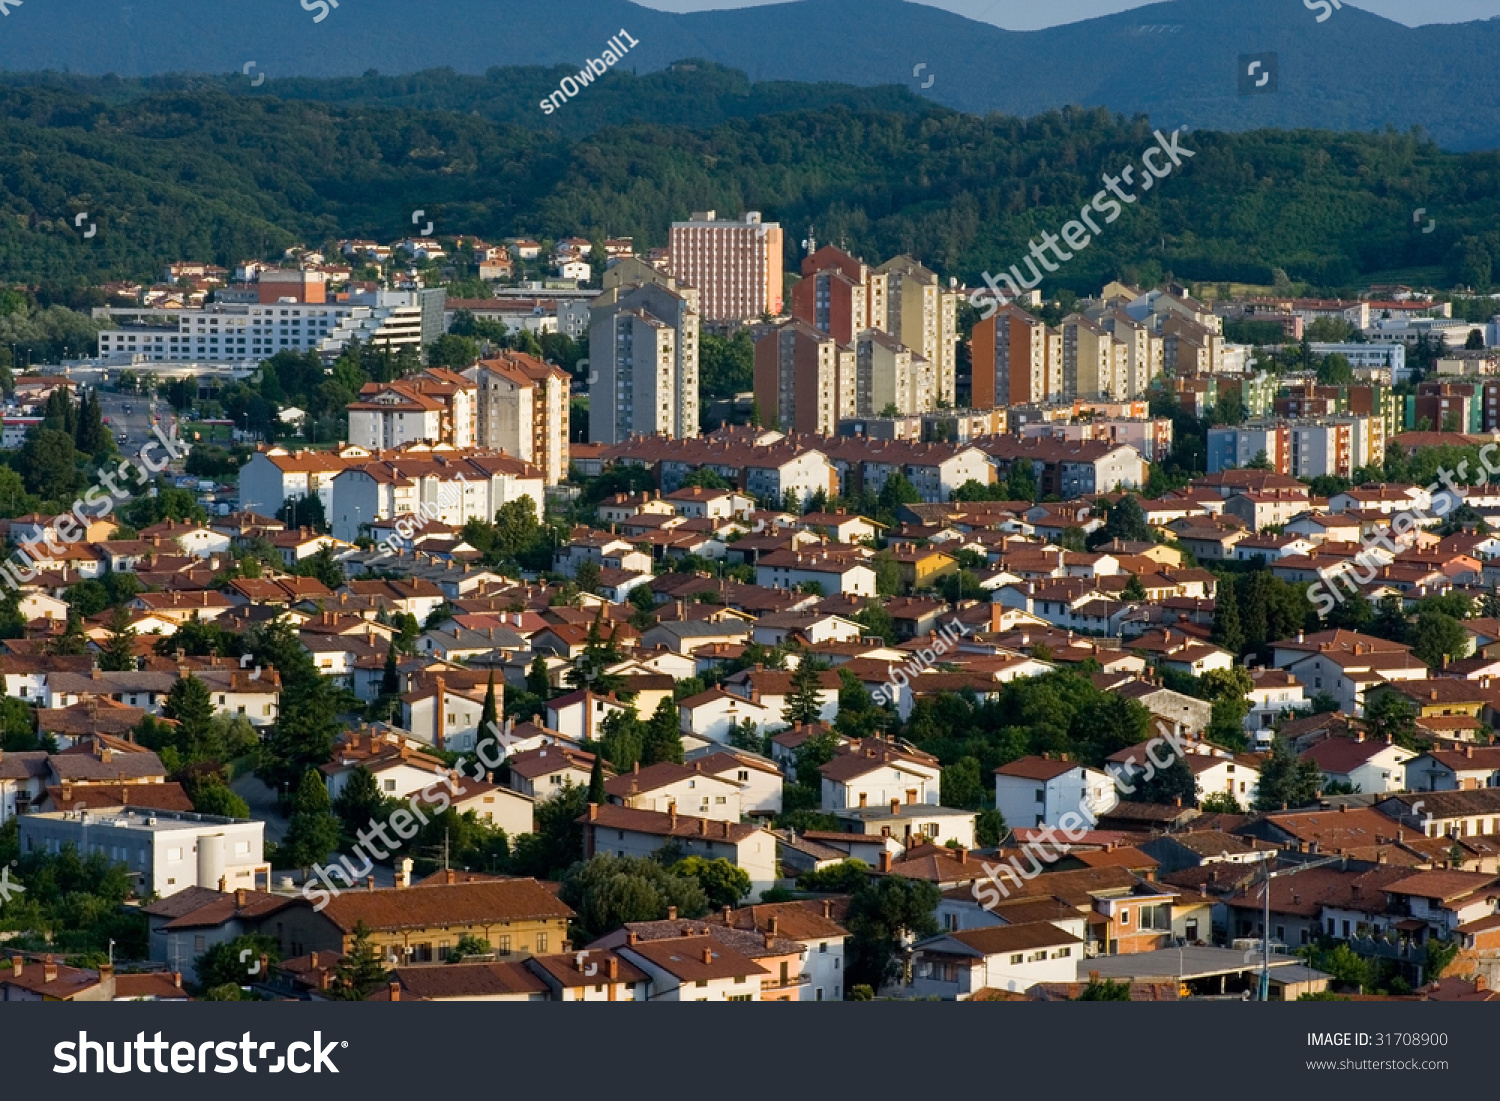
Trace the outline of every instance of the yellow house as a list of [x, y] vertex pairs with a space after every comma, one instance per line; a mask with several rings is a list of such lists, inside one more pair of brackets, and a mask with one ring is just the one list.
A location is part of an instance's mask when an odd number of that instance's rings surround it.
[[[568, 921], [575, 913], [534, 879], [479, 880], [440, 882], [395, 889], [344, 888], [338, 874], [329, 872], [341, 892], [318, 911], [312, 899], [298, 899], [298, 905], [265, 918], [259, 932], [276, 937], [284, 959], [316, 951], [349, 952], [361, 925], [369, 930], [370, 940], [385, 961], [396, 964], [441, 963], [466, 935], [486, 943], [503, 958], [517, 959], [567, 950]], [[314, 899], [321, 888], [310, 891]]]
[[1369, 689], [1366, 694], [1366, 710], [1379, 693], [1393, 692], [1411, 702], [1416, 709], [1418, 718], [1449, 716], [1478, 717], [1486, 704], [1485, 694], [1476, 682], [1450, 677], [1436, 678], [1392, 682]]
[[919, 548], [893, 550], [889, 553], [899, 567], [901, 591], [907, 592], [933, 586], [939, 578], [958, 571], [957, 558], [933, 549]]

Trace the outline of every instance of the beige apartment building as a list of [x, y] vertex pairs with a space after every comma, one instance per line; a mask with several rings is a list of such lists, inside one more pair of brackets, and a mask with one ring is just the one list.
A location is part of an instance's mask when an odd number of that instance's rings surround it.
[[936, 383], [935, 399], [953, 405], [956, 393], [957, 305], [961, 296], [956, 288], [945, 289], [937, 275], [909, 256], [902, 255], [888, 261], [876, 270], [885, 277], [883, 318], [872, 319], [872, 326], [882, 330], [932, 364]]
[[481, 449], [500, 450], [542, 469], [547, 485], [557, 485], [566, 478], [569, 469], [570, 377], [564, 370], [525, 353], [504, 351], [495, 358], [483, 360], [468, 371], [478, 389], [478, 445]]

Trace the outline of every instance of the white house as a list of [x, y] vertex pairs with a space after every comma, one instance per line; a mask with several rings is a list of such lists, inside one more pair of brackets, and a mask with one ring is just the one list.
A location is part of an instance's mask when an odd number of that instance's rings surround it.
[[440, 749], [462, 752], [474, 749], [477, 743], [485, 696], [485, 689], [459, 689], [448, 685], [439, 677], [432, 687], [416, 690], [402, 696], [402, 725], [415, 739]]
[[1077, 977], [1085, 942], [1047, 921], [1011, 924], [941, 934], [916, 944], [913, 977], [907, 992], [910, 996], [965, 1000], [984, 988], [1020, 993], [1041, 982], [1074, 982]]
[[1254, 686], [1246, 697], [1251, 705], [1243, 723], [1245, 731], [1254, 737], [1259, 748], [1269, 746], [1271, 739], [1270, 732], [1284, 712], [1303, 707], [1307, 701], [1303, 684], [1284, 669], [1260, 668], [1249, 671]]
[[740, 786], [738, 782], [718, 777], [704, 771], [700, 762], [690, 766], [661, 761], [643, 769], [637, 764], [633, 771], [621, 774], [606, 782], [605, 789], [611, 803], [631, 808], [667, 812], [675, 808], [679, 812], [713, 820], [739, 822], [742, 816]]
[[682, 732], [727, 745], [733, 729], [748, 720], [755, 724], [756, 732], [762, 735], [784, 726], [780, 710], [719, 688], [715, 688], [680, 701], [678, 705]]
[[724, 750], [717, 746], [709, 746], [686, 754], [688, 764], [702, 769], [707, 774], [739, 784], [741, 812], [747, 816], [777, 816], [783, 811], [783, 775], [773, 762], [754, 754], [735, 750]]
[[876, 595], [874, 569], [859, 559], [812, 550], [805, 551], [781, 550], [762, 556], [756, 565], [756, 584], [763, 587], [793, 589], [808, 583], [820, 585], [825, 595], [845, 593], [872, 597]]
[[884, 749], [868, 748], [839, 754], [820, 767], [821, 783], [821, 809], [826, 812], [863, 807], [884, 807], [892, 805], [938, 805], [940, 769], [937, 765]]
[[1064, 815], [1087, 813], [1097, 818], [1112, 809], [1120, 801], [1114, 782], [1108, 773], [1069, 761], [1027, 756], [995, 769], [996, 793], [995, 804], [1006, 824], [1013, 828], [1029, 826], [1058, 826]]
[[759, 1001], [762, 977], [772, 974], [766, 968], [710, 936], [674, 938], [646, 941], [628, 934], [626, 943], [616, 949], [621, 956], [651, 976], [652, 1000], [698, 1002]]
[[[792, 673], [774, 670], [744, 670], [725, 679], [722, 684], [727, 690], [753, 702], [758, 702], [781, 716], [792, 688]], [[838, 714], [838, 698], [841, 682], [834, 670], [819, 671], [819, 695], [821, 707], [817, 721], [832, 722]]]
[[1314, 761], [1323, 773], [1325, 781], [1349, 785], [1360, 794], [1376, 794], [1406, 790], [1408, 784], [1407, 763], [1418, 756], [1415, 752], [1382, 739], [1368, 738], [1362, 730], [1353, 737], [1331, 737], [1312, 745], [1300, 755], [1302, 759]]
[[1410, 762], [1405, 768], [1410, 791], [1421, 791], [1469, 790], [1500, 786], [1500, 747], [1466, 745], [1456, 750], [1430, 750]]
[[777, 844], [774, 835], [759, 826], [685, 815], [672, 811], [664, 813], [609, 804], [604, 806], [591, 805], [582, 821], [585, 829], [585, 857], [608, 852], [623, 856], [650, 857], [669, 842], [676, 842], [684, 856], [701, 856], [707, 859], [725, 858], [746, 872], [751, 880], [750, 898], [775, 885]]
[[255, 453], [239, 472], [240, 509], [273, 518], [289, 499], [317, 496], [328, 516], [333, 508], [333, 480], [355, 461], [363, 461], [369, 453], [357, 448], [345, 448], [342, 452], [322, 451], [290, 452], [279, 446]]

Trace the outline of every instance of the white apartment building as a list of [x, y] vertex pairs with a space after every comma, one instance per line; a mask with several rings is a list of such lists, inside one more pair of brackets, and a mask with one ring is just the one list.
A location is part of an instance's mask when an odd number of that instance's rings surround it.
[[223, 880], [226, 889], [255, 888], [258, 874], [265, 872], [269, 889], [270, 865], [263, 860], [263, 823], [182, 812], [121, 809], [102, 811], [67, 811], [19, 816], [21, 851], [57, 854], [70, 845], [83, 857], [98, 854], [126, 868], [139, 893], [154, 892], [165, 897], [192, 886], [218, 890]]
[[[123, 327], [99, 333], [100, 358], [160, 362], [246, 363], [266, 359], [282, 351], [315, 352], [334, 358], [353, 341], [394, 349], [410, 347], [419, 351], [427, 339], [425, 292], [378, 292], [357, 292], [335, 302], [214, 303], [200, 309], [122, 308], [95, 308], [93, 317], [121, 320]], [[439, 326], [430, 339], [442, 333]]]
[[700, 290], [702, 315], [711, 320], [752, 320], [766, 314], [779, 315], [783, 309], [782, 275], [783, 261], [783, 239], [780, 224], [763, 222], [759, 212], [746, 212], [740, 220], [719, 219], [713, 210], [693, 213], [689, 221], [672, 223], [670, 234], [671, 271], [680, 281]]
[[524, 497], [532, 497], [538, 517], [544, 514], [544, 479], [538, 467], [500, 453], [410, 449], [395, 456], [351, 465], [333, 479], [332, 507], [327, 514], [335, 537], [352, 543], [366, 526], [407, 516], [416, 527], [425, 521], [460, 527], [471, 519], [492, 520], [501, 506]]
[[1085, 806], [1096, 818], [1112, 809], [1120, 801], [1113, 779], [1108, 773], [1072, 762], [1031, 756], [1022, 758], [996, 769], [996, 806], [1007, 824], [1013, 827], [1058, 826], [1068, 813], [1080, 819]]
[[240, 506], [245, 511], [273, 518], [288, 500], [317, 495], [327, 516], [333, 509], [333, 479], [354, 463], [368, 460], [370, 452], [360, 447], [346, 447], [336, 452], [314, 451], [293, 452], [279, 446], [256, 452], [241, 470], [238, 478]]

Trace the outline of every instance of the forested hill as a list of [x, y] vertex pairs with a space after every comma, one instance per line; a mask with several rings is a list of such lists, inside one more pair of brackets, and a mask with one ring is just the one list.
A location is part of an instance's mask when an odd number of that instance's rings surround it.
[[[390, 240], [410, 230], [410, 212], [423, 208], [442, 234], [629, 234], [643, 247], [664, 244], [669, 223], [694, 209], [759, 210], [787, 226], [791, 243], [811, 224], [819, 237], [873, 257], [909, 251], [942, 272], [969, 281], [1017, 262], [1028, 238], [1061, 228], [1102, 183], [1154, 142], [1151, 122], [1074, 109], [1024, 119], [960, 114], [932, 106], [919, 113], [833, 107], [729, 120], [701, 129], [638, 124], [602, 129], [578, 143], [465, 113], [358, 107], [229, 95], [210, 88], [112, 103], [55, 88], [0, 88], [0, 137], [7, 152], [0, 188], [0, 264], [11, 279], [58, 280], [79, 275], [154, 277], [169, 259], [235, 260], [354, 235]], [[1078, 290], [1117, 274], [1148, 280], [1163, 266], [1183, 278], [1267, 280], [1272, 266], [1321, 285], [1344, 285], [1363, 273], [1448, 264], [1455, 279], [1484, 283], [1500, 250], [1497, 154], [1449, 154], [1413, 136], [1264, 131], [1228, 135], [1194, 130], [1182, 142], [1197, 154], [1136, 204], [1054, 278]], [[84, 240], [72, 220], [83, 210], [100, 229]], [[1411, 220], [1419, 205], [1438, 223], [1429, 235]]]
[[[1167, 125], [1226, 130], [1313, 126], [1358, 130], [1422, 126], [1448, 149], [1500, 148], [1500, 21], [1409, 28], [1345, 4], [1323, 22], [1300, 0], [1174, 0], [1040, 31], [1012, 32], [908, 0], [811, 0], [688, 14], [662, 12], [622, 0], [347, 0], [315, 24], [315, 13], [290, 0], [33, 0], [6, 17], [0, 41], [0, 69], [147, 76], [176, 72], [239, 74], [250, 60], [269, 78], [261, 92], [285, 78], [404, 74], [446, 66], [459, 73], [483, 74], [498, 66], [580, 66], [623, 27], [638, 41], [622, 66], [644, 74], [694, 56], [742, 69], [754, 80], [900, 85], [955, 109], [1028, 115], [1070, 104], [1151, 115]], [[1241, 95], [1237, 80], [1240, 54], [1277, 53], [1280, 70], [1276, 94]], [[457, 104], [429, 101], [410, 105], [454, 108]]]

